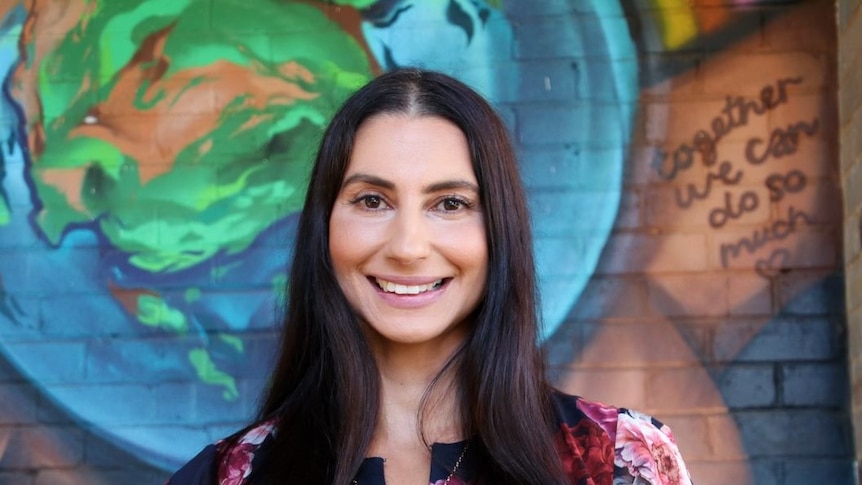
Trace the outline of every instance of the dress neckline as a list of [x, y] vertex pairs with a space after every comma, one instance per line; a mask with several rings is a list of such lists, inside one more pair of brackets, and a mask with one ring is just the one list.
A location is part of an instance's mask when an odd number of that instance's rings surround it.
[[[467, 444], [468, 440], [449, 443], [432, 443], [431, 448], [431, 467], [429, 471], [429, 483], [433, 484], [446, 479]], [[368, 457], [363, 460], [355, 479], [360, 485], [385, 485], [384, 471], [385, 459], [381, 457]], [[473, 479], [477, 470], [475, 455], [472, 445], [465, 453], [456, 475], [460, 481], [466, 483]]]

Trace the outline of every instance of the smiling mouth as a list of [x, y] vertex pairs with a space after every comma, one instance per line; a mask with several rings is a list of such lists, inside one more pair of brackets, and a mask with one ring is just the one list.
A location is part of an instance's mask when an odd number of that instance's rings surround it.
[[415, 295], [438, 289], [444, 284], [445, 279], [440, 279], [429, 284], [417, 285], [404, 285], [395, 283], [378, 278], [373, 278], [379, 288], [386, 293], [392, 293], [400, 295]]

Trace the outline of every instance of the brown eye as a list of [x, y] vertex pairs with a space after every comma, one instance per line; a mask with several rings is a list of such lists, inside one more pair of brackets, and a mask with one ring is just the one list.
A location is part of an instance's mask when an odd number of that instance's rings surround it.
[[454, 197], [447, 197], [440, 200], [435, 206], [434, 210], [444, 213], [451, 213], [460, 212], [474, 207], [474, 205], [468, 200], [452, 196]]
[[361, 210], [370, 211], [377, 211], [386, 210], [391, 208], [381, 195], [370, 193], [366, 193], [364, 194], [360, 194], [349, 200], [349, 203]]
[[456, 199], [447, 199], [442, 202], [442, 209], [445, 211], [456, 211], [462, 208], [463, 204], [462, 202]]
[[370, 209], [377, 209], [381, 208], [382, 204], [382, 199], [378, 196], [373, 195], [369, 195], [362, 198], [362, 203], [365, 208]]

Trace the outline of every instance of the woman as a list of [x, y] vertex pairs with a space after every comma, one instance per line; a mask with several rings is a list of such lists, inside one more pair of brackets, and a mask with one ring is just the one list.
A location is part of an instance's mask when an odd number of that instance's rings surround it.
[[484, 99], [462, 83], [439, 73], [409, 69], [387, 72], [358, 91], [339, 110], [324, 135], [313, 171], [298, 229], [280, 357], [255, 424], [205, 450], [171, 478], [171, 484], [418, 484], [475, 484], [581, 484], [642, 483], [662, 484], [691, 483], [668, 428], [645, 416], [563, 395], [548, 386], [537, 340], [536, 291], [528, 213], [516, 162], [503, 122]]

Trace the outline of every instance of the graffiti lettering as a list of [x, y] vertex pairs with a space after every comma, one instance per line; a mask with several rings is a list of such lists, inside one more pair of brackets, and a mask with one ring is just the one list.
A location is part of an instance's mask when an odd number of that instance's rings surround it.
[[785, 248], [780, 248], [773, 251], [768, 258], [762, 259], [758, 259], [755, 264], [755, 271], [761, 276], [768, 279], [776, 277], [780, 273], [788, 271], [787, 265], [790, 259], [790, 252]]
[[806, 177], [801, 171], [793, 170], [785, 174], [773, 174], [767, 177], [765, 184], [770, 193], [770, 201], [776, 202], [781, 200], [786, 193], [796, 193], [802, 191], [805, 187], [807, 183]]
[[738, 219], [747, 212], [751, 212], [757, 209], [759, 205], [759, 199], [756, 193], [747, 190], [740, 198], [734, 210], [730, 192], [725, 192], [725, 199], [724, 206], [712, 210], [709, 215], [709, 223], [714, 228], [719, 228], [723, 226], [731, 219]]
[[[691, 168], [697, 161], [709, 169], [702, 181], [688, 183], [674, 189], [675, 203], [684, 210], [692, 207], [696, 202], [709, 199], [715, 187], [720, 183], [726, 187], [738, 185], [744, 177], [744, 171], [736, 169], [732, 161], [725, 160], [718, 163], [718, 142], [736, 128], [747, 125], [751, 119], [789, 102], [788, 85], [802, 83], [802, 77], [782, 78], [773, 84], [762, 87], [758, 98], [754, 100], [728, 96], [721, 113], [710, 121], [709, 130], [697, 130], [690, 142], [680, 144], [670, 155], [659, 151], [652, 163], [664, 180], [672, 180], [682, 171]], [[820, 120], [816, 117], [809, 121], [800, 121], [771, 131], [766, 138], [750, 137], [745, 145], [745, 160], [752, 165], [760, 165], [771, 159], [777, 159], [796, 154], [802, 139], [812, 137], [820, 132]], [[747, 236], [720, 246], [720, 261], [724, 268], [743, 252], [754, 253], [772, 241], [784, 240], [796, 231], [800, 225], [814, 223], [809, 215], [791, 206], [784, 217], [769, 223]], [[758, 209], [761, 202], [758, 193], [749, 190], [737, 196], [726, 190], [722, 201], [709, 209], [708, 220], [710, 227], [717, 229]], [[785, 173], [772, 173], [763, 180], [771, 202], [780, 202], [786, 195], [803, 192], [808, 185], [807, 177], [802, 171], [793, 169]], [[788, 248], [772, 251], [769, 257], [757, 261], [755, 270], [764, 277], [770, 277], [783, 269], [790, 254]]]
[[668, 154], [662, 150], [657, 150], [652, 164], [660, 177], [666, 180], [673, 180], [679, 171], [687, 169], [692, 165], [695, 151], [700, 154], [702, 162], [705, 166], [712, 166], [717, 159], [716, 146], [717, 142], [736, 128], [747, 125], [751, 114], [761, 115], [787, 102], [788, 98], [786, 86], [790, 84], [802, 84], [802, 77], [780, 79], [773, 85], [764, 86], [760, 91], [759, 101], [746, 100], [741, 97], [728, 96], [720, 115], [714, 118], [710, 123], [711, 133], [705, 130], [700, 130], [694, 135], [691, 144], [684, 143], [679, 145], [674, 151], [668, 167]]
[[675, 193], [676, 201], [679, 207], [683, 208], [687, 208], [691, 206], [695, 199], [704, 199], [708, 197], [712, 190], [713, 181], [720, 181], [726, 185], [734, 185], [738, 183], [743, 175], [741, 171], [737, 171], [731, 177], [730, 173], [733, 167], [729, 161], [724, 161], [719, 164], [717, 172], [709, 172], [706, 176], [704, 183], [704, 187], [702, 191], [698, 191], [697, 187], [693, 184], [687, 184], [685, 191], [676, 188]]
[[748, 162], [754, 165], [758, 165], [767, 160], [770, 155], [778, 158], [795, 153], [797, 151], [800, 140], [800, 132], [809, 137], [817, 133], [819, 129], [819, 121], [816, 117], [811, 124], [800, 122], [790, 125], [785, 129], [778, 128], [771, 133], [768, 146], [763, 154], [758, 156], [755, 152], [756, 147], [764, 143], [763, 139], [755, 137], [749, 140], [746, 146], [745, 155]]
[[750, 254], [755, 252], [770, 242], [782, 240], [786, 238], [797, 230], [797, 226], [801, 221], [808, 225], [814, 224], [813, 219], [804, 212], [796, 210], [793, 206], [789, 207], [786, 219], [780, 219], [775, 221], [771, 224], [763, 227], [759, 230], [755, 230], [750, 237], [743, 237], [732, 243], [723, 243], [720, 247], [720, 258], [722, 267], [727, 268], [729, 261], [734, 258], [737, 258], [743, 250]]

